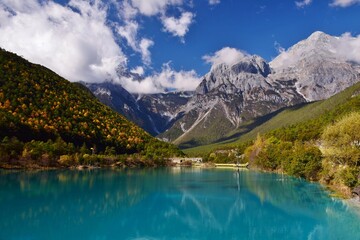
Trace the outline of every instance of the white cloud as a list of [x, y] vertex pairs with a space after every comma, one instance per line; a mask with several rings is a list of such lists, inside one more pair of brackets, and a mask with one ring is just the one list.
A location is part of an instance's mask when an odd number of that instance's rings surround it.
[[211, 66], [215, 66], [219, 64], [224, 63], [231, 66], [232, 65], [236, 63], [248, 55], [248, 54], [240, 50], [234, 48], [226, 47], [218, 51], [213, 55], [207, 55], [203, 56], [203, 59], [208, 63], [213, 65]]
[[163, 16], [161, 19], [164, 26], [164, 30], [168, 32], [172, 33], [173, 36], [177, 36], [178, 37], [183, 38], [189, 30], [189, 26], [193, 23], [194, 14], [190, 12], [183, 12], [179, 18]]
[[209, 4], [211, 5], [215, 5], [220, 3], [220, 0], [209, 0]]
[[139, 26], [137, 22], [132, 20], [128, 20], [130, 21], [126, 21], [125, 25], [121, 26], [118, 27], [117, 31], [120, 36], [126, 39], [128, 45], [134, 50], [138, 49], [137, 36]]
[[147, 77], [141, 81], [133, 81], [132, 79], [124, 78], [120, 79], [120, 82], [128, 91], [136, 93], [142, 93], [146, 94], [164, 92], [168, 90], [175, 90], [186, 91], [193, 90], [197, 87], [201, 80], [197, 74], [194, 70], [188, 71], [176, 71], [171, 68], [168, 64], [164, 64], [161, 72]]
[[116, 42], [111, 30], [106, 24], [106, 7], [98, 0], [92, 1], [92, 4], [86, 1], [76, 0], [71, 0], [68, 5], [71, 7], [65, 7], [51, 1], [45, 1], [29, 0], [25, 1], [19, 0], [3, 0], [0, 6], [0, 46], [8, 50], [23, 56], [30, 61], [41, 64], [51, 69], [70, 80], [75, 81], [101, 81], [115, 75], [115, 70], [117, 66], [126, 64], [127, 59]]
[[276, 49], [279, 54], [285, 52], [286, 50], [287, 49], [283, 48], [279, 42], [275, 41], [274, 44], [275, 49]]
[[131, 73], [138, 74], [139, 76], [143, 76], [145, 72], [143, 67], [139, 66], [136, 67], [130, 70]]
[[161, 15], [160, 19], [161, 19], [165, 31], [171, 33], [175, 36], [179, 36], [183, 42], [184, 40], [184, 36], [188, 31], [193, 19], [194, 15], [189, 12], [182, 13], [179, 19], [172, 17], [165, 17], [165, 14], [168, 7], [174, 5], [179, 5], [183, 4], [183, 0], [125, 0], [121, 3], [115, 1], [114, 3], [117, 7], [120, 16], [123, 20], [123, 24], [117, 27], [117, 33], [126, 40], [128, 46], [129, 46], [136, 52], [140, 53], [143, 61], [144, 65], [151, 65], [151, 53], [148, 49], [154, 45], [154, 41], [146, 38], [139, 39], [138, 34], [140, 26], [137, 20], [138, 15], [147, 15], [145, 16]]
[[148, 16], [152, 16], [156, 15], [160, 13], [164, 13], [164, 12], [168, 6], [175, 5], [179, 5], [183, 4], [183, 0], [131, 0], [132, 5], [136, 8], [141, 12], [141, 14]]
[[135, 18], [138, 14], [139, 13], [137, 9], [133, 7], [129, 1], [130, 0], [124, 0], [121, 2], [116, 1], [118, 0], [111, 0], [113, 5], [115, 5], [121, 18], [125, 20], [131, 20]]
[[[194, 90], [200, 81], [195, 71], [175, 71], [167, 63], [163, 66], [162, 70], [140, 81], [124, 77], [119, 78], [116, 73], [116, 69], [120, 66], [125, 69], [127, 68], [127, 58], [119, 46], [119, 41], [113, 34], [113, 30], [135, 52], [140, 53], [144, 66], [136, 66], [128, 71], [144, 76], [145, 70], [151, 63], [151, 53], [150, 48], [155, 44], [153, 40], [140, 35], [141, 23], [138, 18], [142, 15], [151, 16], [156, 13], [161, 21], [167, 12], [168, 7], [183, 4], [183, 0], [124, 0], [120, 2], [116, 0], [110, 0], [110, 4], [105, 4], [100, 0], [70, 0], [66, 7], [52, 1], [34, 0], [0, 0], [0, 47], [16, 53], [33, 62], [41, 64], [49, 68], [68, 79], [72, 81], [100, 82], [109, 79], [122, 83], [125, 88], [132, 92], [153, 93], [162, 92], [167, 89], [174, 90]], [[184, 37], [193, 18], [193, 14], [186, 12], [181, 14], [179, 19], [174, 18], [168, 25], [168, 31], [177, 36]], [[114, 22], [108, 19], [109, 7], [115, 7], [118, 12], [118, 22]]]
[[354, 37], [349, 33], [345, 33], [340, 37], [338, 39], [338, 44], [336, 50], [337, 53], [344, 58], [349, 61], [353, 61], [359, 64], [360, 64], [360, 35], [356, 36], [358, 37]]
[[298, 8], [302, 8], [311, 4], [313, 0], [304, 0], [302, 1], [296, 1], [295, 3]]
[[2, 5], [5, 6], [9, 7], [11, 9], [16, 9], [20, 12], [25, 13], [29, 13], [34, 10], [38, 10], [40, 7], [40, 6], [36, 0], [30, 0], [26, 1], [18, 0], [2, 0]]
[[149, 50], [150, 47], [154, 45], [154, 43], [153, 41], [149, 39], [144, 38], [140, 41], [139, 48], [140, 46], [140, 51], [142, 56], [142, 60], [145, 65], [149, 65], [151, 62], [151, 52]]
[[348, 7], [355, 4], [359, 4], [360, 2], [360, 0], [333, 0], [333, 1], [330, 5], [334, 7]]
[[155, 44], [152, 40], [146, 38], [142, 38], [139, 42], [138, 37], [138, 30], [139, 26], [137, 22], [132, 20], [128, 20], [130, 21], [126, 21], [126, 25], [122, 26], [119, 26], [117, 29], [118, 34], [125, 39], [126, 39], [128, 45], [136, 52], [140, 53], [142, 58], [143, 63], [146, 65], [150, 65], [151, 63], [151, 53], [148, 49]]

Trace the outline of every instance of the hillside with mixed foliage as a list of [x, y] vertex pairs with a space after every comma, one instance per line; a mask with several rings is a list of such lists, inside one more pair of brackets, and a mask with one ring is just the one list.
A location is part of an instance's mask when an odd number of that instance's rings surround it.
[[[9, 142], [13, 141], [25, 144], [32, 141], [43, 142], [51, 141], [72, 145], [65, 148], [75, 152], [82, 146], [95, 152], [109, 151], [114, 154], [131, 154], [138, 153], [150, 157], [155, 156], [169, 156], [182, 154], [177, 148], [169, 144], [158, 141], [140, 128], [98, 101], [86, 88], [79, 84], [69, 82], [48, 69], [39, 65], [33, 64], [14, 54], [1, 49], [0, 54], [0, 136], [2, 156], [11, 155], [11, 151], [7, 152], [5, 145], [9, 148]], [[12, 155], [25, 155], [23, 146], [22, 151]], [[66, 150], [63, 154], [67, 154]]]
[[216, 144], [206, 145], [190, 149], [186, 149], [185, 152], [191, 155], [206, 154], [216, 149], [236, 148], [240, 145], [245, 145], [257, 138], [258, 134], [270, 136], [274, 135], [278, 137], [283, 137], [287, 140], [306, 140], [316, 138], [320, 136], [324, 128], [329, 124], [333, 122], [338, 118], [345, 115], [350, 112], [355, 111], [360, 111], [360, 82], [341, 92], [328, 99], [307, 104], [300, 105], [283, 109], [263, 117], [252, 120], [245, 124], [222, 141], [217, 142]]
[[[304, 105], [284, 109], [275, 113], [266, 120], [254, 120], [262, 123], [238, 137], [234, 136], [225, 142], [188, 150], [189, 155], [202, 153], [209, 161], [239, 161], [236, 157], [242, 155], [244, 162], [250, 162], [250, 166], [269, 171], [280, 172], [314, 181], [320, 181], [346, 196], [350, 196], [350, 189], [360, 184], [360, 95], [360, 82], [329, 99]], [[223, 149], [222, 151], [214, 149]]]
[[320, 181], [345, 196], [351, 196], [350, 189], [360, 185], [360, 109], [346, 113], [342, 112], [337, 107], [339, 116], [330, 118], [334, 112], [330, 112], [312, 121], [308, 121], [308, 128], [305, 128], [305, 123], [295, 125], [270, 132], [262, 136], [258, 135], [256, 139], [244, 152], [245, 160], [250, 162], [252, 165], [268, 171], [275, 171], [280, 172], [314, 181]]

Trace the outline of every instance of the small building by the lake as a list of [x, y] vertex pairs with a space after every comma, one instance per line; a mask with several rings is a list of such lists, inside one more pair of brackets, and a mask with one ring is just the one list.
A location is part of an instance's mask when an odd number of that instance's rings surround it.
[[184, 158], [186, 157], [181, 158], [175, 157], [177, 158], [170, 158], [169, 160], [174, 164], [181, 164], [187, 162], [198, 163], [202, 163], [203, 159], [201, 158]]

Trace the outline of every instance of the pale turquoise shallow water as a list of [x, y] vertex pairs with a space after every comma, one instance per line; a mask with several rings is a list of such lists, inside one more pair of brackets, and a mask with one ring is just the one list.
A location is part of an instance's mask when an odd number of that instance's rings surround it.
[[327, 193], [318, 185], [301, 180], [277, 175], [246, 171], [237, 172], [233, 170], [205, 170], [185, 168], [179, 169], [135, 170], [122, 171], [110, 170], [80, 171], [4, 172], [0, 172], [0, 240], [78, 240], [82, 239], [99, 240], [122, 239], [346, 239], [360, 239], [360, 216], [359, 209], [339, 200], [329, 198]]

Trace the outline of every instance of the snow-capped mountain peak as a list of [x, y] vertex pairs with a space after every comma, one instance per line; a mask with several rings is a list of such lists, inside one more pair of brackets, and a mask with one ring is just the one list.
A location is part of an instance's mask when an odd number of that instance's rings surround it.
[[341, 49], [343, 48], [341, 38], [332, 36], [318, 31], [309, 36], [306, 40], [301, 41], [282, 53], [269, 63], [274, 73], [269, 77], [272, 79], [278, 79], [289, 80], [296, 79], [296, 85], [297, 91], [309, 101], [325, 99], [350, 86], [359, 80], [359, 71], [355, 64], [351, 61]]
[[323, 32], [317, 31], [312, 34], [306, 39], [301, 41], [290, 48], [286, 51], [281, 52], [275, 59], [270, 62], [270, 67], [276, 70], [289, 68], [296, 67], [300, 62], [305, 60], [309, 61], [312, 59], [318, 59], [322, 58], [333, 59], [341, 59], [342, 62], [344, 59], [341, 54], [337, 50], [340, 43], [339, 38], [331, 36]]

